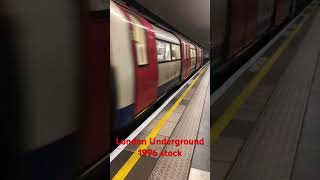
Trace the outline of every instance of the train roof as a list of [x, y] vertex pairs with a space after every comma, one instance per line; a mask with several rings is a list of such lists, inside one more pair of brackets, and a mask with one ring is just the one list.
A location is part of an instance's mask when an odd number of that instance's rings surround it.
[[[193, 41], [188, 37], [184, 34], [179, 31], [171, 25], [166, 22], [159, 17], [148, 10], [138, 3], [138, 2], [130, 0], [112, 0], [127, 8], [141, 16], [142, 16], [148, 20], [153, 26], [171, 33], [179, 37], [180, 40], [182, 36], [185, 41], [193, 46], [196, 44], [198, 45], [199, 44], [194, 41]], [[202, 49], [204, 49], [200, 46], [197, 46]]]
[[183, 37], [181, 35], [175, 34], [180, 40], [183, 44], [187, 44], [190, 45], [191, 49], [192, 48], [199, 47], [197, 46]]
[[154, 25], [153, 26], [153, 30], [154, 28], [156, 38], [162, 40], [177, 44], [180, 44], [180, 42], [178, 38], [173, 34], [170, 32], [164, 30]]

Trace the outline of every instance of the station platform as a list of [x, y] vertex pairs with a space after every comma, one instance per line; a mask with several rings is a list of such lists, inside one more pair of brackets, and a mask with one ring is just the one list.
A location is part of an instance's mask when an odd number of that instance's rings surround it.
[[314, 180], [320, 179], [319, 163], [320, 159], [320, 69], [320, 14], [319, 9], [320, 1], [313, 1], [260, 57], [246, 70], [237, 79], [213, 104], [211, 110], [211, 154], [211, 179], [216, 180]]
[[[210, 179], [210, 147], [209, 145], [210, 131], [210, 66], [211, 65], [207, 64], [195, 74], [175, 93], [158, 110], [130, 135], [127, 139], [131, 139], [132, 144], [121, 144], [110, 154], [110, 179], [118, 180], [119, 179], [138, 180], [151, 179], [166, 179], [183, 180], [188, 179], [193, 180], [205, 180]], [[150, 140], [160, 140], [158, 144], [152, 144]]]

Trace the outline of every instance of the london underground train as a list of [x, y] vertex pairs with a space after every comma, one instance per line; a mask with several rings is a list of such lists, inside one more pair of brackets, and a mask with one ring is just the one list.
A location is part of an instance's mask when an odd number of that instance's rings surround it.
[[242, 1], [238, 0], [214, 0], [212, 4], [213, 18], [212, 18], [214, 30], [212, 35], [214, 56], [214, 60], [220, 65], [235, 57], [248, 49], [252, 45], [260, 39], [265, 36], [273, 29], [285, 23], [289, 19], [295, 15], [311, 1], [309, 0], [246, 0]]
[[[4, 93], [1, 93], [3, 109], [0, 113], [3, 120], [1, 128], [8, 162], [5, 162], [7, 168], [2, 175], [10, 177], [1, 179], [59, 179], [72, 179], [80, 174], [80, 179], [105, 179], [109, 163], [108, 154], [111, 150], [110, 143], [111, 129], [110, 125], [111, 119], [115, 119], [116, 128], [123, 127], [133, 121], [134, 117], [143, 111], [170, 89], [187, 78], [202, 65], [202, 49], [181, 36], [158, 27], [143, 17], [116, 3], [102, 0], [78, 1], [54, 1], [50, 0], [25, 2], [18, 2], [18, 0], [4, 0], [7, 9], [0, 8], [1, 22], [6, 25], [1, 29], [2, 44], [5, 50], [2, 57], [4, 62], [1, 73], [5, 83]], [[110, 103], [114, 100], [116, 105], [117, 118], [110, 117], [111, 111]], [[110, 59], [112, 69], [108, 68]], [[109, 30], [111, 30], [111, 36], [109, 40]]]
[[107, 179], [107, 167], [110, 162], [104, 159], [110, 151], [110, 132], [109, 58], [109, 3], [103, 0], [77, 1], [54, 1], [50, 0], [21, 2], [17, 0], [3, 0], [0, 4], [5, 6], [0, 8], [0, 22], [6, 25], [1, 28], [1, 44], [4, 49], [1, 60], [3, 60], [1, 75], [3, 86], [1, 90], [1, 108], [0, 115], [3, 122], [0, 128], [2, 133], [2, 141], [5, 145], [5, 169], [0, 179], [51, 180], [57, 179], [62, 180], [78, 179], [79, 174], [86, 179]]
[[189, 77], [203, 65], [203, 52], [202, 48], [192, 43], [182, 36], [174, 32], [172, 32], [155, 24], [143, 16], [114, 1], [110, 1], [110, 65], [115, 89], [113, 90], [115, 98], [116, 113], [113, 122], [113, 130], [117, 130], [122, 128], [133, 122], [135, 117], [148, 108], [167, 92]]
[[212, 81], [210, 89], [212, 93], [216, 90], [237, 70], [260, 48], [280, 31], [287, 22], [301, 11], [312, 0], [214, 0], [211, 4], [211, 11], [213, 15], [211, 19], [211, 25], [213, 30], [211, 32], [211, 53], [212, 61], [211, 66], [214, 66], [211, 76]]

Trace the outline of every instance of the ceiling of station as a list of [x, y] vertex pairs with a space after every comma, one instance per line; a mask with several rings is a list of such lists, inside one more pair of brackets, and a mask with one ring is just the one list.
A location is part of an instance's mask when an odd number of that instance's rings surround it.
[[174, 27], [179, 31], [183, 33], [193, 40], [201, 44], [205, 48], [209, 49], [210, 29], [210, 0], [135, 0], [147, 9]]

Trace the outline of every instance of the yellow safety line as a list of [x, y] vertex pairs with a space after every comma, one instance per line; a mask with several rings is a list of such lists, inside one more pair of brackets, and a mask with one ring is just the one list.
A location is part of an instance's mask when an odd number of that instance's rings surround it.
[[283, 52], [287, 49], [294, 38], [307, 20], [309, 16], [307, 17], [305, 16], [302, 20], [297, 27], [288, 37], [277, 50], [270, 58], [268, 61], [257, 74], [242, 91], [241, 93], [232, 103], [218, 119], [213, 125], [211, 129], [211, 135], [210, 140], [211, 138], [211, 144], [215, 144], [215, 143], [217, 139], [226, 127], [227, 127], [234, 117], [239, 111], [241, 107], [246, 101], [249, 97], [254, 91], [261, 81], [271, 69], [274, 64], [279, 58]]
[[140, 150], [146, 149], [149, 145], [149, 141], [147, 141], [151, 138], [155, 138], [158, 133], [165, 123], [176, 109], [184, 98], [188, 93], [194, 85], [204, 71], [205, 71], [206, 67], [204, 67], [190, 85], [179, 98], [165, 114], [160, 120], [157, 124], [156, 126], [151, 132], [145, 140], [148, 142], [145, 144], [140, 145], [127, 161], [120, 169], [117, 173], [113, 178], [113, 180], [122, 180], [126, 178], [126, 177], [137, 162], [140, 158], [141, 157], [139, 151]]

